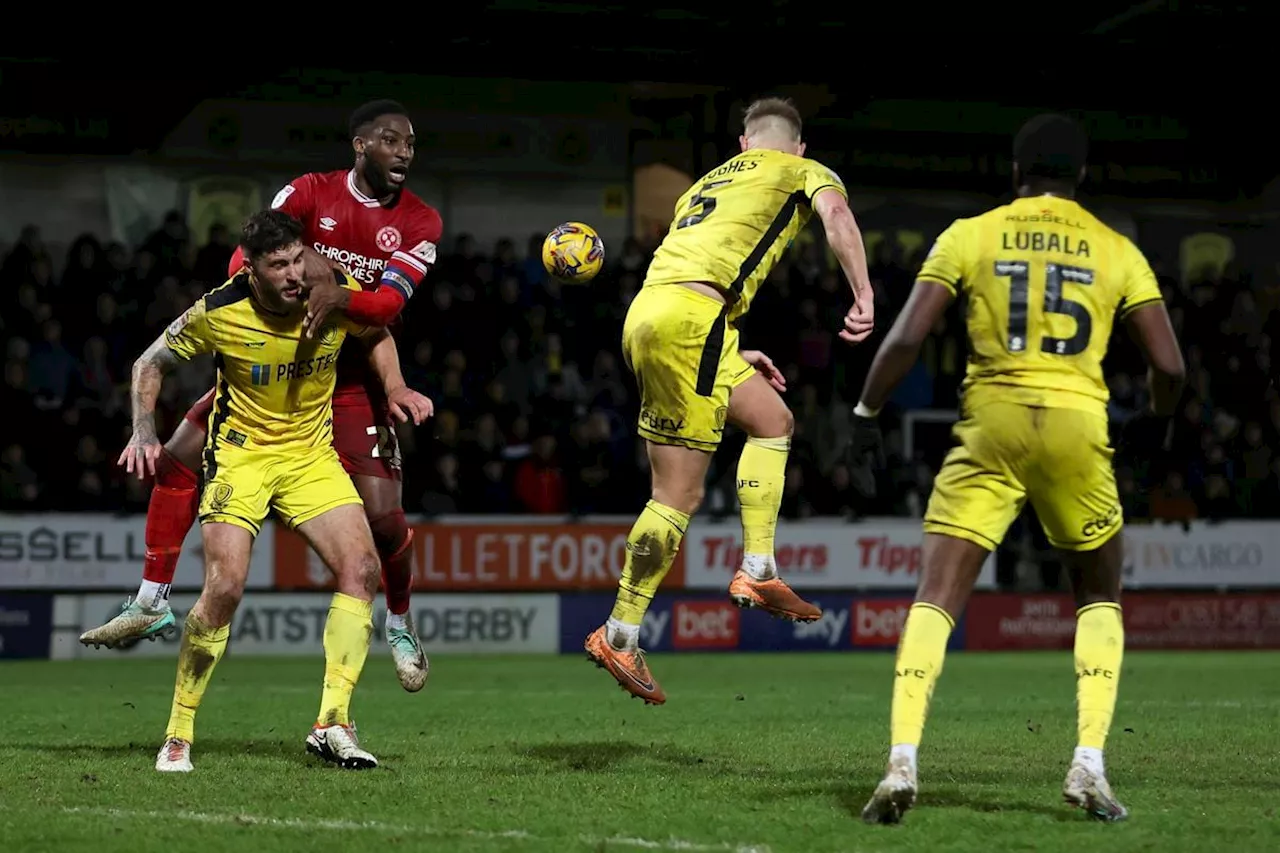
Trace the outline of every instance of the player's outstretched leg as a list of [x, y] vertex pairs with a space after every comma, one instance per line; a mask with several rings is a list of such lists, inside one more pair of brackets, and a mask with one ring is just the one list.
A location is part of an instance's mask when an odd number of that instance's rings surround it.
[[678, 446], [663, 445], [647, 442], [653, 478], [652, 498], [646, 505], [629, 534], [626, 555], [615, 605], [607, 622], [587, 637], [584, 645], [589, 659], [610, 673], [624, 690], [648, 704], [665, 703], [665, 693], [650, 672], [639, 638], [643, 618], [662, 581], [674, 562], [692, 515], [702, 500], [706, 473], [711, 457], [709, 453]]
[[240, 600], [247, 575], [253, 536], [248, 530], [231, 524], [213, 523], [204, 527], [206, 581], [201, 596], [186, 617], [179, 653], [175, 687], [165, 741], [156, 759], [155, 769], [162, 772], [189, 772], [193, 769], [190, 756], [194, 737], [195, 717], [216, 666], [226, 649], [231, 621]]
[[1127, 819], [1128, 811], [1113, 794], [1105, 772], [1103, 752], [1115, 711], [1124, 650], [1124, 629], [1119, 597], [1123, 547], [1121, 536], [1116, 535], [1094, 551], [1066, 553], [1068, 569], [1079, 607], [1074, 648], [1074, 663], [1077, 681], [1078, 742], [1063, 788], [1063, 799], [1098, 820], [1112, 822]]
[[135, 597], [126, 601], [120, 613], [103, 625], [87, 631], [79, 637], [83, 645], [116, 647], [147, 639], [171, 636], [176, 632], [175, 621], [169, 603], [169, 593], [185, 538], [196, 518], [198, 503], [200, 452], [205, 440], [203, 424], [212, 402], [212, 391], [195, 405], [167, 443], [157, 466], [155, 481], [148, 508], [145, 532], [146, 550], [142, 582]]
[[359, 744], [350, 711], [351, 699], [366, 660], [373, 631], [372, 602], [378, 583], [378, 557], [362, 506], [346, 503], [298, 525], [298, 530], [335, 574], [338, 583], [325, 626], [324, 643], [326, 665], [319, 715], [305, 742], [308, 752], [345, 769], [366, 769], [378, 767], [377, 759]]
[[886, 773], [862, 811], [863, 821], [874, 824], [896, 824], [915, 803], [918, 790], [917, 754], [934, 688], [943, 668], [948, 640], [988, 554], [988, 550], [968, 541], [939, 534], [925, 534], [923, 549], [923, 571], [915, 602], [909, 611], [897, 652], [891, 715], [891, 747]]
[[774, 550], [775, 537], [794, 422], [791, 412], [763, 375], [754, 374], [731, 391], [728, 418], [747, 432], [749, 437], [740, 457], [737, 472], [738, 493], [744, 542], [743, 562], [730, 583], [729, 594], [737, 606], [759, 608], [779, 618], [808, 622], [821, 618], [821, 609], [799, 597], [778, 575]]

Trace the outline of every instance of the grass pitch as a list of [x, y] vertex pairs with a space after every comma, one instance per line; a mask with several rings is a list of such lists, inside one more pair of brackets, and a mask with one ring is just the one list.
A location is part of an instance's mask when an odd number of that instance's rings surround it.
[[1280, 851], [1280, 653], [1133, 653], [1127, 656], [1108, 756], [1109, 778], [1133, 815], [1125, 825], [1096, 825], [1060, 802], [1060, 786], [1075, 742], [1074, 681], [1069, 654], [952, 654], [937, 691], [922, 752], [920, 802], [901, 827], [865, 827], [856, 816], [884, 769], [892, 661], [891, 654], [657, 655], [650, 662], [671, 697], [664, 707], [648, 708], [625, 698], [608, 676], [579, 657], [435, 658], [428, 688], [413, 696], [399, 690], [385, 647], [374, 646], [354, 707], [363, 743], [382, 760], [382, 768], [360, 773], [333, 769], [305, 756], [302, 743], [318, 707], [322, 661], [226, 657], [200, 712], [192, 775], [173, 777], [152, 770], [169, 709], [175, 663], [108, 656], [79, 662], [0, 662], [0, 697], [5, 711], [0, 747], [0, 848], [9, 853], [88, 851], [132, 853], [381, 850], [510, 851], [1010, 851]]

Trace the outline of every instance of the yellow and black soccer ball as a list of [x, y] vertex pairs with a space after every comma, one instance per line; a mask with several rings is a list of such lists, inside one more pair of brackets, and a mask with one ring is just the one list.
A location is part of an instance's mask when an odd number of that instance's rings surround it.
[[591, 280], [600, 272], [604, 263], [604, 245], [598, 233], [591, 226], [578, 222], [566, 222], [556, 227], [545, 238], [542, 249], [542, 260], [548, 274], [565, 283], [583, 283]]

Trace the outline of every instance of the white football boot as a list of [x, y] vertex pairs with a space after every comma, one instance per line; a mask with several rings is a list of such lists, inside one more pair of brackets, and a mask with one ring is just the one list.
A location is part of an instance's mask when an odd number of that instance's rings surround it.
[[871, 824], [895, 824], [900, 823], [904, 814], [915, 804], [918, 786], [915, 763], [903, 757], [891, 757], [885, 776], [862, 811], [861, 816], [864, 822]]
[[1107, 822], [1116, 822], [1125, 820], [1128, 816], [1128, 810], [1116, 799], [1104, 774], [1077, 761], [1073, 761], [1066, 778], [1063, 789], [1063, 798], [1067, 803], [1083, 810], [1091, 817], [1097, 820]]
[[193, 766], [190, 758], [191, 746], [189, 742], [176, 738], [169, 738], [161, 748], [156, 759], [155, 770], [162, 772], [170, 772], [187, 773], [192, 772]]
[[378, 767], [378, 761], [372, 754], [360, 748], [354, 724], [349, 726], [333, 725], [325, 727], [315, 726], [306, 738], [306, 748], [309, 753], [345, 769], [369, 769]]

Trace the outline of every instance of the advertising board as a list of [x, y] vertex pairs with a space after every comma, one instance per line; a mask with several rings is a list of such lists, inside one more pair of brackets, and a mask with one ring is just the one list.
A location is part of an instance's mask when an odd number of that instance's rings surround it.
[[[559, 639], [559, 608], [555, 595], [417, 595], [411, 605], [420, 640], [428, 653], [532, 653], [557, 651]], [[331, 597], [324, 593], [245, 594], [232, 623], [228, 654], [275, 655], [323, 655], [323, 634]], [[118, 612], [120, 598], [102, 595], [79, 595], [80, 631], [96, 625]], [[112, 652], [88, 650], [81, 654], [113, 654], [144, 656], [176, 656], [179, 638], [167, 639], [140, 643], [131, 648]], [[376, 646], [384, 644], [385, 607], [379, 595], [374, 611], [374, 654], [379, 654]], [[171, 601], [180, 623], [197, 598], [195, 593], [174, 594]]]

